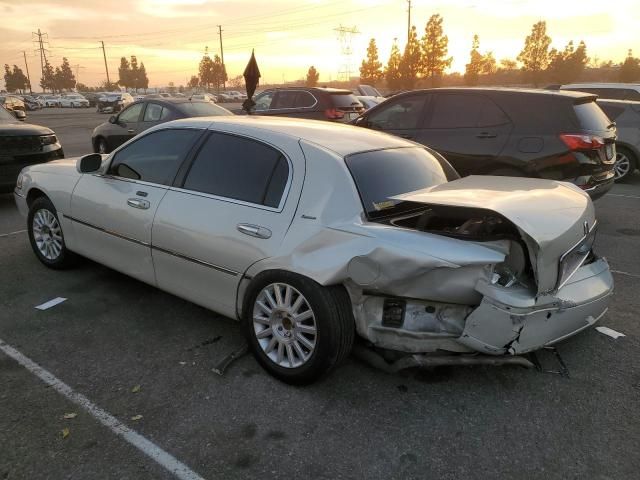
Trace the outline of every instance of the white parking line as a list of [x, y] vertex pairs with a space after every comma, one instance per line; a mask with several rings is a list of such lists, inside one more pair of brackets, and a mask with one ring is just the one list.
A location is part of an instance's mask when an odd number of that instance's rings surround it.
[[0, 234], [0, 238], [5, 237], [7, 237], [15, 235], [22, 233], [27, 232], [26, 228], [25, 230], [21, 230], [7, 233], [3, 234]]
[[184, 464], [152, 442], [133, 430], [129, 428], [113, 416], [93, 403], [85, 396], [75, 391], [69, 386], [17, 350], [0, 339], [0, 350], [13, 359], [59, 393], [88, 412], [92, 416], [114, 433], [122, 438], [152, 459], [181, 480], [205, 480]]
[[609, 193], [604, 197], [608, 196], [619, 197], [627, 198], [640, 199], [640, 196], [633, 195], [617, 194], [613, 194]]
[[635, 278], [640, 278], [640, 275], [635, 274], [627, 272], [611, 269], [610, 271], [613, 273], [630, 277]]

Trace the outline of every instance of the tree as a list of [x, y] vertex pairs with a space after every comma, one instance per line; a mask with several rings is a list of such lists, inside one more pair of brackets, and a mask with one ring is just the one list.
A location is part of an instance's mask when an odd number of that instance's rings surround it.
[[93, 90], [92, 88], [82, 83], [78, 82], [77, 84], [76, 82], [76, 87], [77, 91], [82, 92], [89, 92]]
[[197, 75], [192, 75], [188, 83], [188, 86], [193, 89], [197, 88], [200, 84], [200, 80]]
[[546, 21], [540, 21], [533, 25], [531, 34], [526, 37], [524, 47], [517, 58], [523, 65], [522, 69], [526, 79], [531, 81], [537, 87], [541, 78], [542, 72], [547, 68], [549, 61], [549, 47], [551, 43], [551, 39], [546, 33]]
[[61, 91], [64, 90], [72, 90], [76, 85], [76, 80], [67, 58], [63, 57], [63, 61], [60, 67], [56, 67], [55, 74], [55, 80], [56, 88]]
[[310, 66], [307, 73], [306, 78], [305, 85], [309, 87], [313, 87], [317, 85], [319, 78], [319, 72], [316, 70], [314, 66]]
[[383, 78], [384, 74], [382, 68], [382, 64], [379, 60], [377, 46], [374, 38], [371, 38], [367, 49], [367, 55], [366, 59], [362, 61], [360, 68], [360, 82], [364, 84], [369, 84], [374, 86]]
[[48, 61], [49, 60], [45, 60], [45, 63], [43, 69], [43, 74], [40, 82], [40, 86], [44, 89], [42, 90], [50, 89], [52, 93], [55, 92], [56, 85], [54, 69]]
[[474, 86], [478, 84], [478, 79], [483, 67], [483, 57], [479, 51], [479, 38], [477, 34], [473, 38], [472, 47], [470, 54], [470, 62], [466, 65], [464, 77], [465, 85]]
[[621, 66], [619, 72], [619, 80], [626, 83], [633, 82], [640, 79], [640, 59], [633, 56], [632, 50], [628, 49], [628, 54], [625, 60]]
[[211, 84], [214, 83], [213, 62], [208, 54], [208, 47], [205, 47], [205, 53], [199, 64], [199, 76], [202, 87], [203, 86], [207, 89], [209, 89]]
[[514, 60], [506, 58], [500, 60], [500, 69], [504, 71], [512, 71], [517, 69], [517, 62]]
[[421, 70], [423, 75], [430, 80], [432, 86], [436, 85], [443, 73], [445, 69], [451, 65], [453, 58], [447, 57], [448, 51], [448, 37], [444, 34], [442, 25], [444, 20], [438, 13], [431, 16], [426, 25], [425, 32], [421, 42], [422, 54]]
[[493, 56], [493, 52], [490, 51], [482, 56], [482, 64], [481, 73], [487, 75], [493, 74], [497, 72], [498, 68], [497, 67], [497, 63], [495, 57]]
[[149, 85], [149, 81], [144, 63], [142, 61], [138, 72], [138, 88], [144, 89], [145, 91], [147, 90]]
[[243, 75], [238, 75], [234, 77], [229, 81], [229, 86], [236, 89], [240, 89], [244, 87], [244, 79]]
[[212, 70], [213, 68], [213, 82], [216, 86], [216, 90], [219, 91], [221, 85], [228, 80], [226, 72], [225, 67], [222, 63], [220, 56], [214, 55]]
[[129, 87], [134, 89], [137, 93], [139, 86], [139, 69], [136, 56], [132, 55], [130, 62], [130, 69], [129, 73], [130, 77]]
[[390, 56], [385, 69], [385, 78], [388, 88], [392, 90], [398, 90], [401, 86], [400, 65], [402, 58], [395, 39], [391, 51]]
[[18, 91], [22, 92], [26, 90], [30, 86], [28, 78], [24, 74], [22, 70], [16, 65], [13, 65], [13, 69], [11, 70], [8, 64], [4, 64], [5, 72], [4, 76], [5, 82], [5, 87], [8, 92], [13, 92]]
[[418, 79], [418, 76], [421, 70], [421, 48], [418, 40], [416, 27], [412, 26], [410, 31], [409, 38], [399, 65], [399, 70], [401, 87], [407, 89], [413, 89]]
[[582, 40], [576, 50], [572, 41], [570, 41], [562, 52], [552, 48], [549, 54], [550, 61], [547, 70], [550, 80], [557, 83], [564, 84], [570, 83], [579, 78], [589, 60], [586, 53], [586, 45]]
[[127, 88], [131, 86], [132, 84], [131, 70], [129, 62], [125, 57], [121, 57], [120, 65], [118, 69], [119, 79], [117, 83], [121, 86]]

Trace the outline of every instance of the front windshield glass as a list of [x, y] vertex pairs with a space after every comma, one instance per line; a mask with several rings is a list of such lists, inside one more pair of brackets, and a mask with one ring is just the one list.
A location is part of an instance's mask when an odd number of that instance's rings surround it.
[[347, 166], [351, 173], [362, 201], [365, 212], [370, 218], [383, 216], [391, 212], [396, 206], [402, 202], [390, 199], [390, 197], [415, 191], [441, 184], [448, 181], [445, 171], [438, 160], [425, 149], [418, 147], [408, 147], [364, 152], [350, 155], [344, 158]]

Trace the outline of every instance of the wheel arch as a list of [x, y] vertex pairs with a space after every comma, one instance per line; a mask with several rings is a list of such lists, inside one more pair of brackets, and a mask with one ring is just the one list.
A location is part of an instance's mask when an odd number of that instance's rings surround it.
[[48, 198], [51, 200], [48, 196], [44, 191], [37, 187], [32, 187], [28, 192], [26, 198], [27, 204], [29, 208], [30, 208], [34, 201], [38, 198], [43, 197]]

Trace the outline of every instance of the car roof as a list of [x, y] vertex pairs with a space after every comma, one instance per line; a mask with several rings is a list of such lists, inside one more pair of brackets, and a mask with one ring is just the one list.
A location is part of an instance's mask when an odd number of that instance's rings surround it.
[[268, 141], [270, 132], [282, 135], [316, 144], [343, 157], [358, 152], [392, 148], [412, 147], [418, 145], [388, 134], [345, 124], [316, 120], [271, 116], [238, 115], [234, 116], [199, 117], [183, 119], [163, 124], [163, 127], [170, 126], [180, 126], [225, 131], [232, 133], [243, 133], [258, 139]]
[[479, 92], [491, 95], [503, 96], [518, 95], [544, 95], [548, 97], [575, 98], [595, 97], [594, 94], [576, 91], [569, 91], [549, 90], [529, 88], [503, 87], [447, 87], [443, 88], [437, 88], [416, 90], [404, 92], [393, 97], [409, 96], [416, 93], [451, 92]]
[[640, 90], [640, 84], [636, 83], [619, 83], [610, 82], [606, 83], [575, 83], [562, 85], [561, 88], [565, 89], [570, 88], [612, 88], [625, 89]]
[[352, 90], [344, 89], [333, 88], [323, 87], [311, 87], [295, 86], [290, 87], [283, 87], [271, 88], [267, 90], [270, 91], [296, 90], [312, 91], [316, 91], [323, 92], [331, 94], [331, 93], [342, 94], [353, 94]]

